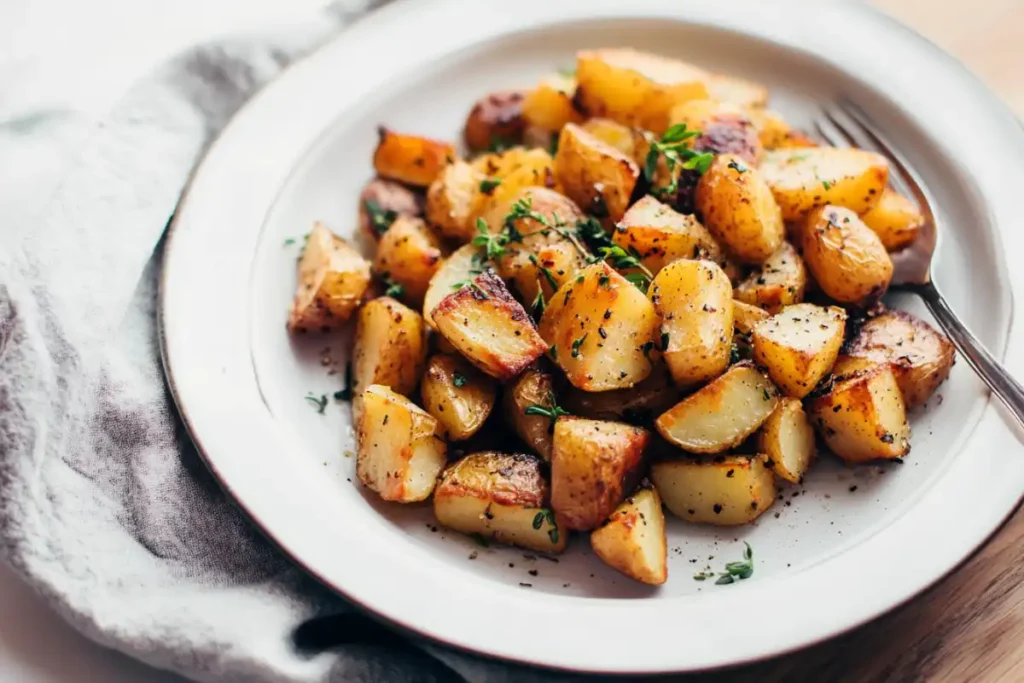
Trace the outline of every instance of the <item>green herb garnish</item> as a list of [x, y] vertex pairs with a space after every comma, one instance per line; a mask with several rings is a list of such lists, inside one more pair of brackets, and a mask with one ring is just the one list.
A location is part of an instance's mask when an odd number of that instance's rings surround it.
[[674, 172], [677, 166], [685, 170], [696, 170], [702, 174], [706, 172], [714, 157], [711, 152], [698, 153], [690, 147], [688, 141], [701, 133], [697, 130], [689, 130], [685, 124], [677, 124], [672, 126], [665, 132], [660, 140], [653, 140], [645, 160], [644, 175], [647, 181], [653, 184], [657, 171], [659, 157], [664, 157], [667, 168], [673, 177], [669, 186], [657, 189], [662, 196], [674, 196], [678, 190], [678, 178], [674, 177]]
[[312, 394], [308, 394], [305, 399], [317, 407], [317, 412], [320, 414], [324, 414], [328, 401], [326, 394], [322, 395], [318, 397]]
[[490, 195], [494, 189], [498, 187], [502, 182], [502, 178], [488, 178], [481, 181], [479, 186], [480, 192]]
[[572, 342], [571, 357], [575, 358], [579, 357], [580, 353], [580, 347], [584, 342], [588, 335], [588, 332], [581, 337], [577, 339]]
[[728, 168], [735, 170], [740, 174], [744, 173], [750, 169], [740, 161], [736, 160], [731, 160], [728, 165]]
[[531, 312], [536, 319], [540, 319], [543, 315], [546, 308], [546, 302], [542, 291], [538, 291], [537, 295], [531, 305]]
[[750, 578], [754, 572], [753, 554], [750, 545], [744, 541], [745, 548], [742, 561], [738, 561], [730, 562], [725, 565], [725, 570], [716, 581], [716, 585], [725, 585]]
[[546, 399], [547, 405], [539, 404], [533, 404], [525, 408], [524, 415], [539, 415], [547, 417], [553, 421], [557, 420], [558, 417], [570, 414], [565, 410], [557, 405], [555, 397], [552, 392], [548, 392]]
[[453, 383], [455, 387], [460, 388], [467, 384], [468, 380], [465, 376], [460, 373], [456, 371], [457, 372], [453, 372]]
[[354, 389], [353, 387], [354, 379], [352, 371], [352, 364], [350, 362], [346, 364], [345, 375], [345, 388], [334, 393], [333, 398], [339, 401], [351, 401], [354, 394]]
[[384, 210], [375, 200], [365, 200], [363, 204], [369, 218], [371, 227], [377, 235], [381, 235], [386, 232], [398, 217], [398, 213], [392, 210]]
[[384, 296], [399, 299], [404, 295], [405, 289], [403, 285], [395, 281], [391, 278], [390, 273], [384, 273], [382, 276], [382, 280], [386, 288], [384, 292]]

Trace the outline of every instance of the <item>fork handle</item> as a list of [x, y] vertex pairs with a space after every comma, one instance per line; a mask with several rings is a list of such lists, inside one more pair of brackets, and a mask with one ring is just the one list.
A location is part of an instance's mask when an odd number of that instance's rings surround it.
[[929, 309], [959, 351], [976, 373], [1011, 412], [1020, 426], [1024, 430], [1024, 386], [1014, 379], [964, 324], [950, 307], [936, 287], [930, 282], [913, 289], [922, 298]]

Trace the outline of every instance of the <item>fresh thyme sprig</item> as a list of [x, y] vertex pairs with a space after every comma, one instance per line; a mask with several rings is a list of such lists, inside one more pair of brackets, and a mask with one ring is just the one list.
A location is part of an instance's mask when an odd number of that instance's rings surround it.
[[712, 152], [697, 152], [690, 147], [688, 141], [701, 134], [699, 130], [689, 130], [685, 123], [670, 126], [659, 140], [652, 140], [645, 160], [644, 175], [647, 181], [653, 184], [657, 171], [659, 157], [663, 157], [672, 179], [669, 185], [663, 188], [656, 188], [655, 193], [663, 196], [674, 196], [678, 190], [678, 178], [674, 172], [677, 166], [684, 170], [696, 170], [702, 174], [706, 172], [714, 157]]
[[363, 203], [370, 221], [371, 227], [377, 235], [383, 235], [390, 227], [398, 217], [397, 211], [383, 209], [378, 202], [371, 200], [365, 200]]
[[553, 422], [561, 416], [570, 414], [565, 410], [558, 406], [554, 395], [551, 391], [547, 393], [546, 400], [547, 405], [539, 404], [533, 404], [525, 408], [524, 414], [529, 415], [539, 415], [547, 417]]

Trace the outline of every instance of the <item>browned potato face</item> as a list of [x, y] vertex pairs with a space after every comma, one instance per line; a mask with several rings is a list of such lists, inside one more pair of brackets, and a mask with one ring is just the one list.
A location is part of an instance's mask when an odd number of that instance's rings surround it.
[[766, 464], [778, 476], [792, 483], [800, 483], [815, 455], [815, 437], [800, 400], [786, 397], [782, 399], [779, 405], [762, 427], [758, 434], [758, 449], [767, 456]]
[[746, 335], [752, 333], [756, 324], [771, 317], [771, 314], [761, 308], [743, 302], [735, 299], [733, 303], [734, 317], [734, 327], [737, 332]]
[[555, 159], [556, 178], [567, 196], [586, 212], [591, 214], [611, 225], [621, 219], [626, 210], [639, 175], [639, 168], [631, 158], [574, 124], [567, 124], [562, 130]]
[[765, 465], [765, 456], [726, 455], [708, 459], [679, 458], [655, 462], [651, 468], [650, 477], [669, 511], [686, 521], [723, 526], [741, 525], [751, 522], [771, 507], [776, 495], [775, 481], [771, 471]]
[[709, 261], [678, 260], [662, 269], [651, 284], [649, 294], [654, 307], [661, 319], [660, 334], [660, 348], [674, 380], [680, 386], [691, 385], [717, 377], [728, 367], [733, 335], [733, 290], [728, 278], [718, 266]]
[[568, 529], [589, 530], [599, 526], [617, 506], [638, 471], [649, 436], [645, 430], [620, 423], [598, 421], [572, 417], [560, 417], [555, 425], [551, 470], [551, 506], [565, 518]]
[[784, 241], [778, 251], [773, 255], [736, 287], [734, 294], [736, 299], [775, 314], [785, 306], [802, 302], [808, 285], [808, 278], [804, 261], [793, 246]]
[[666, 368], [656, 367], [650, 377], [631, 388], [597, 393], [587, 392], [571, 387], [561, 396], [561, 403], [569, 413], [592, 419], [624, 422], [641, 426], [649, 426], [657, 416], [677, 403], [680, 397], [680, 390], [674, 385]]
[[798, 221], [815, 209], [829, 204], [848, 208], [857, 213], [865, 213], [878, 202], [888, 182], [889, 167], [886, 158], [873, 152], [849, 148], [816, 147], [803, 149], [788, 149], [765, 153], [759, 170], [772, 189], [785, 221]]
[[780, 210], [768, 185], [757, 169], [735, 155], [723, 154], [716, 157], [698, 183], [695, 198], [696, 206], [704, 218], [705, 225], [733, 256], [746, 263], [759, 264], [771, 257], [781, 246], [785, 237], [785, 229]]
[[417, 308], [422, 305], [430, 280], [440, 266], [443, 256], [440, 243], [420, 218], [399, 217], [380, 239], [373, 268], [388, 284], [395, 283], [401, 287], [401, 292], [395, 296]]
[[722, 74], [711, 74], [706, 83], [711, 99], [745, 108], [761, 108], [767, 105], [769, 97], [768, 89], [764, 86], [755, 82], [733, 76]]
[[423, 312], [424, 318], [431, 327], [436, 329], [431, 313], [443, 299], [455, 291], [465, 282], [470, 280], [486, 266], [483, 251], [478, 247], [468, 244], [458, 249], [448, 258], [443, 261], [430, 280], [424, 299]]
[[493, 149], [499, 146], [508, 147], [521, 143], [526, 122], [523, 116], [523, 104], [525, 93], [521, 91], [503, 91], [490, 94], [475, 103], [468, 117], [463, 131], [465, 140], [470, 149], [476, 151]]
[[455, 149], [451, 144], [427, 138], [397, 133], [383, 127], [379, 128], [379, 142], [375, 152], [373, 161], [375, 170], [380, 176], [418, 187], [428, 187], [448, 163], [456, 158]]
[[766, 368], [772, 380], [791, 397], [802, 398], [812, 391], [829, 372], [837, 358], [844, 339], [846, 312], [838, 307], [825, 308], [811, 304], [800, 304], [787, 307], [770, 319], [758, 323], [753, 332], [752, 339], [755, 362]]
[[427, 347], [426, 328], [423, 319], [418, 313], [388, 296], [368, 301], [359, 311], [353, 353], [353, 383], [357, 395], [373, 384], [384, 385], [403, 395], [410, 395], [417, 386], [425, 364]]
[[627, 250], [635, 250], [640, 256], [642, 264], [656, 275], [663, 267], [679, 259], [704, 259], [716, 261], [722, 258], [721, 250], [711, 234], [694, 216], [680, 214], [651, 196], [645, 196], [628, 209], [612, 235], [613, 242]]
[[397, 182], [381, 178], [375, 178], [367, 183], [360, 195], [358, 218], [361, 231], [374, 242], [388, 229], [398, 216], [421, 217], [424, 212], [424, 200], [421, 195]]
[[804, 225], [802, 242], [804, 258], [811, 273], [823, 292], [838, 302], [856, 304], [870, 303], [879, 299], [889, 286], [893, 271], [893, 264], [880, 239], [849, 209], [828, 205], [809, 214]]
[[600, 118], [592, 118], [582, 124], [582, 128], [597, 138], [628, 156], [633, 157], [635, 151], [634, 130], [629, 127], [610, 119]]
[[545, 460], [550, 462], [554, 427], [554, 422], [549, 416], [527, 412], [532, 405], [550, 410], [555, 406], [555, 393], [551, 375], [536, 368], [529, 368], [505, 386], [503, 399], [506, 421], [513, 427], [517, 434]]
[[576, 88], [576, 79], [556, 72], [544, 77], [535, 89], [527, 93], [522, 105], [522, 114], [528, 125], [546, 131], [557, 131], [570, 122], [579, 123], [583, 117], [574, 109], [572, 101]]
[[426, 205], [426, 217], [430, 224], [436, 227], [445, 237], [463, 243], [471, 241], [477, 233], [474, 218], [482, 200], [481, 187], [486, 187], [485, 176], [467, 162], [457, 160], [444, 168], [428, 189]]
[[564, 549], [568, 536], [564, 522], [548, 508], [548, 486], [542, 475], [539, 459], [531, 455], [484, 452], [469, 455], [445, 470], [434, 494], [434, 513], [439, 523], [444, 527], [536, 551], [558, 553]]
[[660, 497], [654, 489], [644, 489], [629, 497], [614, 511], [606, 522], [591, 534], [591, 545], [595, 553], [602, 561], [629, 577], [647, 584], [660, 585], [667, 581], [667, 541]]
[[815, 147], [818, 145], [803, 133], [794, 129], [777, 113], [763, 109], [751, 108], [746, 112], [758, 133], [764, 149], [769, 150], [811, 147]]
[[421, 395], [424, 408], [438, 421], [444, 437], [448, 440], [464, 440], [469, 438], [481, 428], [492, 411], [496, 397], [497, 388], [493, 379], [480, 372], [462, 357], [448, 355], [435, 355], [428, 361], [421, 385]]
[[906, 197], [886, 187], [877, 205], [860, 217], [864, 223], [878, 235], [887, 250], [896, 252], [912, 243], [925, 223], [925, 219], [914, 203]]
[[361, 302], [370, 283], [370, 264], [344, 240], [334, 235], [320, 223], [315, 223], [308, 237], [298, 268], [298, 287], [288, 320], [288, 328], [294, 332], [316, 331], [334, 329], [348, 320]]
[[685, 124], [688, 129], [701, 132], [694, 140], [692, 147], [697, 151], [734, 155], [749, 165], [757, 165], [764, 150], [758, 132], [744, 109], [735, 105], [707, 99], [690, 101], [673, 108], [670, 118], [672, 124]]

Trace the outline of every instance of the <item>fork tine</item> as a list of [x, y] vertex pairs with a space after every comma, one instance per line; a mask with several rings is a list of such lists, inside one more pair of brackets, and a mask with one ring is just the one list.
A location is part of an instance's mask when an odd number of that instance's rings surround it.
[[891, 170], [889, 180], [894, 189], [904, 195], [910, 195], [912, 185], [900, 171], [897, 161], [893, 159], [890, 150], [892, 145], [887, 145], [876, 137], [870, 134], [869, 125], [865, 122], [863, 117], [857, 117], [843, 108], [841, 102], [836, 109], [823, 109], [823, 113], [833, 126], [845, 132], [847, 136], [853, 140], [853, 146], [862, 149], [879, 153], [889, 158]]
[[[848, 147], [853, 145], [852, 139], [842, 133], [841, 129], [837, 129], [833, 126], [825, 126], [819, 118], [814, 123], [818, 136], [824, 140], [828, 144], [834, 147]], [[827, 111], [824, 116], [828, 117]]]

